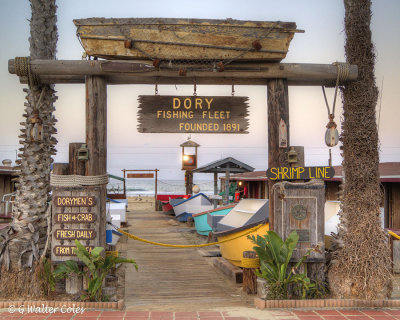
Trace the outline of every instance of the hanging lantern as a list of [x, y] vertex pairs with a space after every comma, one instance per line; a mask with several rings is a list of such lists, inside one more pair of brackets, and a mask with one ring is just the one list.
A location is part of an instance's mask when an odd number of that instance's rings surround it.
[[32, 117], [29, 121], [28, 128], [27, 126], [28, 140], [29, 140], [33, 142], [39, 142], [43, 140], [43, 127], [42, 120], [39, 116], [39, 112], [36, 110], [34, 110], [32, 116]]
[[85, 161], [89, 159], [89, 154], [88, 149], [86, 145], [87, 144], [82, 144], [80, 148], [79, 148], [77, 152], [78, 160], [80, 160]]
[[339, 136], [336, 123], [333, 120], [333, 115], [330, 115], [330, 120], [326, 127], [327, 129], [325, 135], [325, 142], [328, 147], [333, 147], [337, 145], [339, 141]]
[[[197, 149], [200, 145], [193, 141], [189, 139], [186, 142], [181, 144], [182, 150], [182, 170], [189, 170], [189, 171], [193, 170], [197, 168]], [[184, 149], [186, 148], [188, 149], [194, 149], [194, 153], [193, 155], [193, 150], [190, 152]]]

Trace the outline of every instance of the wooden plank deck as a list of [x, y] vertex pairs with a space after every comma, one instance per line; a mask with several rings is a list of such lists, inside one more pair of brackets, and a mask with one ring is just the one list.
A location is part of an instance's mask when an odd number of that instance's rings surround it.
[[[129, 239], [123, 247], [127, 257], [135, 259], [139, 266], [139, 272], [135, 272], [131, 267], [126, 268], [125, 283], [125, 303], [128, 310], [177, 310], [187, 311], [205, 309], [210, 310], [211, 307], [235, 307], [251, 305], [253, 298], [243, 297], [241, 286], [233, 283], [212, 266], [211, 258], [202, 256], [196, 248], [186, 249], [168, 248], [147, 244]], [[200, 241], [193, 232], [193, 228], [187, 228], [184, 224], [174, 225], [170, 223], [171, 216], [167, 216], [160, 212], [150, 211], [132, 211], [128, 213], [129, 232], [149, 240], [175, 244], [188, 244]]]

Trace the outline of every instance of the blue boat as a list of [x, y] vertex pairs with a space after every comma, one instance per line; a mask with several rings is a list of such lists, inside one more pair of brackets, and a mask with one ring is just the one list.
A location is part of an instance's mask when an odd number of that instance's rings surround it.
[[194, 219], [195, 225], [196, 230], [198, 234], [208, 236], [209, 232], [212, 231], [212, 227], [208, 224], [207, 219], [208, 221], [208, 216], [213, 216], [215, 215], [224, 216], [231, 211], [233, 207], [237, 204], [233, 204], [231, 205], [225, 206], [217, 208], [212, 210], [206, 211], [192, 215]]
[[207, 196], [202, 193], [199, 193], [189, 198], [172, 205], [176, 217], [178, 221], [185, 222], [187, 221], [188, 217], [190, 217], [194, 214], [214, 209], [211, 200]]

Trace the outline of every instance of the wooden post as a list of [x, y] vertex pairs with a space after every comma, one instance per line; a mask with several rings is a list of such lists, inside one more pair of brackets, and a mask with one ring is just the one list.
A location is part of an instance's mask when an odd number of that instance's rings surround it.
[[158, 170], [156, 167], [155, 172], [155, 211], [159, 210], [158, 209], [157, 204], [157, 174]]
[[186, 182], [186, 194], [190, 195], [191, 193], [192, 195], [193, 181], [193, 172], [190, 170], [186, 170], [185, 174]]
[[[216, 172], [214, 172], [214, 195], [217, 195], [218, 193], [218, 173]], [[213, 200], [214, 209], [217, 208], [217, 204], [218, 200], [216, 199]]]
[[225, 191], [224, 204], [227, 205], [229, 204], [229, 188], [230, 182], [229, 184], [230, 175], [229, 166], [228, 166], [225, 173]]
[[[288, 84], [286, 79], [274, 79], [267, 81], [268, 94], [267, 98], [268, 108], [268, 168], [275, 167], [288, 166], [287, 156], [288, 148], [290, 145], [289, 115], [288, 92]], [[273, 220], [274, 222], [274, 205], [272, 189], [273, 182], [269, 181], [269, 226], [270, 230], [274, 230]], [[279, 138], [279, 128], [282, 119], [285, 122], [287, 130], [287, 138], [286, 147], [280, 147]]]
[[[257, 292], [257, 278], [255, 274], [255, 272], [256, 268], [248, 268], [244, 267], [243, 270], [243, 291], [248, 294], [256, 294]], [[243, 254], [243, 258], [249, 258], [253, 259], [257, 258], [256, 253], [257, 252], [251, 251], [244, 251]]]
[[[107, 173], [107, 93], [107, 83], [104, 78], [97, 76], [86, 76], [86, 142], [89, 154], [89, 159], [86, 164], [86, 175], [91, 176], [102, 175]], [[106, 244], [106, 185], [95, 187], [100, 189], [100, 212], [98, 212], [99, 224], [99, 245], [105, 248]]]
[[127, 199], [126, 192], [126, 171], [125, 169], [121, 170], [123, 171], [123, 179], [124, 177], [123, 184], [123, 189], [124, 195]]
[[58, 175], [68, 175], [69, 171], [69, 164], [67, 163], [54, 163], [53, 168], [53, 174]]
[[83, 143], [70, 143], [69, 146], [69, 174], [72, 175], [85, 175], [86, 167], [86, 161], [80, 160], [78, 160], [78, 151], [80, 147], [81, 147]]

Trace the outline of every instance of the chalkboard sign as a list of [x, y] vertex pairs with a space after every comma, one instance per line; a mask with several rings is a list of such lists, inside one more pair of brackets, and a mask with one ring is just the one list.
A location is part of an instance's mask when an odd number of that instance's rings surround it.
[[242, 134], [248, 133], [248, 97], [220, 96], [174, 96], [142, 95], [138, 97], [139, 102], [138, 121], [138, 131], [142, 133], [219, 133]]
[[271, 180], [297, 180], [320, 179], [328, 179], [334, 177], [335, 172], [333, 167], [325, 166], [327, 167], [277, 167], [269, 168], [266, 173], [267, 177]]

